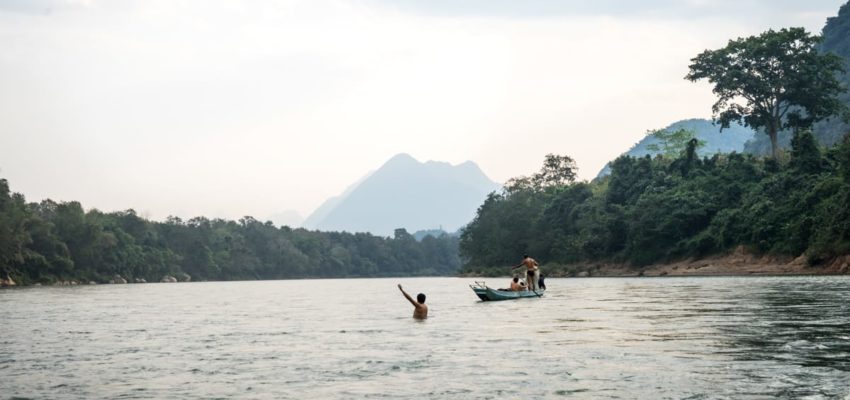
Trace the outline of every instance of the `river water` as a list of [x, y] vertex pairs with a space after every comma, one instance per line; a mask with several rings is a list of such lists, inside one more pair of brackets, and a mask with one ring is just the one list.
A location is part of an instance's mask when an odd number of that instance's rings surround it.
[[[549, 290], [543, 297], [500, 302], [480, 302], [467, 286], [471, 279], [423, 278], [230, 282], [21, 288], [0, 291], [0, 398], [175, 398], [392, 399], [415, 398], [455, 399], [552, 398], [850, 398], [850, 280], [846, 277], [748, 277], [740, 278], [617, 278], [547, 279]], [[426, 292], [431, 318], [422, 322], [411, 319], [412, 309], [395, 286], [401, 282], [410, 293]], [[493, 286], [507, 285], [507, 278], [490, 280]]]

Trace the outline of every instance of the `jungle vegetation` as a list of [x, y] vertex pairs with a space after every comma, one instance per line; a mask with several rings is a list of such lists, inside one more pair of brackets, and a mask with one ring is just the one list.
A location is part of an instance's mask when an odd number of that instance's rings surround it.
[[[815, 265], [850, 252], [850, 140], [825, 150], [820, 148], [810, 131], [800, 131], [793, 138], [791, 152], [776, 159], [737, 153], [700, 158], [696, 154], [697, 140], [690, 141], [678, 157], [621, 157], [612, 162], [610, 176], [590, 182], [563, 181], [552, 183], [544, 177], [551, 173], [545, 169], [534, 176], [514, 179], [500, 193], [492, 193], [479, 209], [476, 218], [462, 231], [460, 245], [465, 273], [505, 275], [509, 265], [515, 265], [526, 252], [548, 266], [569, 265], [586, 262], [610, 262], [627, 264], [635, 267], [692, 257], [698, 258], [722, 253], [742, 245], [756, 253], [797, 257], [804, 254], [809, 264]], [[561, 176], [574, 176], [573, 165], [563, 162]]]
[[9, 276], [19, 284], [48, 283], [59, 281], [105, 282], [118, 275], [128, 280], [159, 281], [164, 276], [189, 277], [193, 280], [250, 280], [261, 279], [452, 275], [459, 270], [457, 238], [449, 235], [426, 236], [419, 242], [404, 229], [397, 229], [392, 238], [376, 236], [366, 233], [324, 232], [279, 227], [247, 216], [237, 221], [199, 217], [186, 220], [172, 217], [161, 223], [139, 217], [134, 210], [106, 213], [96, 210], [85, 210], [80, 203], [45, 201], [28, 204], [22, 194], [11, 193], [6, 179], [0, 180], [0, 277]]
[[[705, 51], [693, 59], [686, 80], [709, 80], [718, 99], [712, 109], [716, 123], [726, 128], [736, 121], [765, 133], [773, 144], [770, 158], [735, 153], [702, 157], [696, 152], [701, 143], [689, 130], [653, 132], [657, 156], [632, 157], [623, 155], [610, 164], [610, 175], [588, 182], [575, 182], [575, 164], [569, 156], [548, 155], [539, 174], [512, 179], [501, 192], [491, 194], [462, 233], [460, 247], [465, 273], [503, 274], [527, 252], [544, 263], [566, 265], [587, 262], [613, 262], [637, 266], [718, 254], [742, 245], [756, 253], [798, 257], [802, 255], [812, 266], [850, 252], [850, 138], [826, 150], [820, 147], [810, 128], [820, 121], [847, 114], [847, 105], [839, 98], [847, 89], [838, 78], [844, 74], [844, 58], [819, 51], [822, 38], [796, 27], [733, 40], [725, 48]], [[781, 153], [776, 139], [780, 130], [793, 130], [790, 155]]]

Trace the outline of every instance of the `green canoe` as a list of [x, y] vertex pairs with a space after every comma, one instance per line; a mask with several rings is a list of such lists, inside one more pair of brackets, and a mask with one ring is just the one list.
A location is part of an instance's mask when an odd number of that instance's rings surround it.
[[535, 298], [540, 297], [544, 294], [545, 290], [527, 291], [510, 291], [494, 289], [487, 286], [482, 282], [476, 282], [470, 285], [470, 287], [479, 298], [483, 301], [489, 301], [512, 300], [522, 298]]

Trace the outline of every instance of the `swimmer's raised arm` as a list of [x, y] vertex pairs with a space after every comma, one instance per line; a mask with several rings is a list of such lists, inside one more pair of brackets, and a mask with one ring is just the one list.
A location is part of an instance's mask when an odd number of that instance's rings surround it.
[[402, 293], [409, 302], [415, 306], [417, 306], [419, 305], [409, 294], [404, 291], [401, 284], [398, 284], [398, 287]]

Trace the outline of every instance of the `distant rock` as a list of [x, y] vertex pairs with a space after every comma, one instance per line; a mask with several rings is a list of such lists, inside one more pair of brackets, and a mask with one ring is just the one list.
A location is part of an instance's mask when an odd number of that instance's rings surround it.
[[176, 278], [172, 276], [167, 275], [163, 277], [160, 282], [165, 283], [173, 283], [177, 282], [177, 280]]
[[177, 280], [180, 282], [190, 282], [191, 280], [191, 276], [185, 273], [179, 273], [181, 274], [177, 274]]
[[147, 283], [147, 281], [143, 278], [134, 278], [134, 283]]
[[127, 284], [128, 282], [127, 280], [120, 275], [116, 274], [109, 282], [109, 283], [114, 284]]
[[477, 165], [469, 161], [456, 165], [436, 161], [420, 162], [405, 153], [393, 157], [377, 170], [350, 187], [342, 194], [325, 202], [304, 223], [304, 228], [331, 231], [368, 232], [376, 235], [389, 236], [398, 228], [414, 231], [439, 227], [448, 231], [455, 231], [470, 222], [474, 217], [477, 209], [491, 192], [498, 190], [502, 187], [488, 178]]

